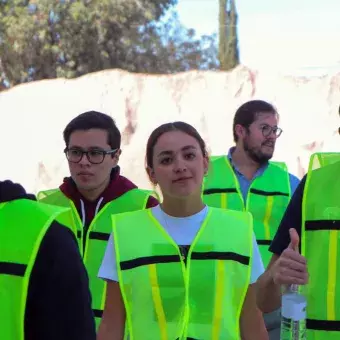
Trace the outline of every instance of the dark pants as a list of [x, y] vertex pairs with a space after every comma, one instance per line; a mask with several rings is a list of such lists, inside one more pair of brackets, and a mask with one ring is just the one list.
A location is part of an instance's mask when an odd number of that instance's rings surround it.
[[264, 319], [267, 330], [269, 335], [269, 339], [272, 340], [280, 340], [280, 334], [281, 314], [281, 308], [271, 313], [264, 314]]

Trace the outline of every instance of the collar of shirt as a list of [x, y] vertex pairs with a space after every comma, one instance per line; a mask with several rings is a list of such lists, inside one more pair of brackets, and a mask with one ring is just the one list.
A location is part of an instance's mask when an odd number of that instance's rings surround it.
[[[227, 157], [231, 164], [233, 169], [238, 177], [243, 177], [245, 180], [246, 178], [240, 171], [235, 163], [233, 162], [232, 157], [232, 153], [234, 152], [235, 148], [236, 147], [231, 147], [229, 150]], [[262, 175], [265, 170], [267, 169], [268, 165], [268, 163], [259, 168], [256, 172], [252, 180], [248, 181], [251, 182], [256, 178]]]
[[235, 147], [231, 147], [229, 151], [227, 157], [232, 167], [238, 181], [239, 186], [243, 199], [245, 205], [246, 203], [247, 197], [249, 189], [254, 179], [260, 176], [261, 176], [268, 166], [268, 164], [265, 165], [258, 169], [255, 174], [253, 178], [250, 180], [243, 175], [239, 170], [237, 166], [234, 163], [232, 159], [232, 154], [235, 149]]

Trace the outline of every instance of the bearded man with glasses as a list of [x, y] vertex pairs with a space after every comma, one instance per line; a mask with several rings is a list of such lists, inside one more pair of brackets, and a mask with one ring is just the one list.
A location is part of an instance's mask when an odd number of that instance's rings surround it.
[[[209, 206], [238, 210], [247, 210], [253, 214], [254, 230], [264, 267], [268, 265], [272, 254], [269, 251], [269, 247], [287, 207], [291, 197], [299, 183], [299, 179], [288, 172], [287, 167], [283, 162], [274, 162], [270, 161], [273, 155], [277, 138], [281, 135], [282, 129], [278, 127], [279, 116], [275, 108], [271, 104], [261, 100], [252, 100], [241, 105], [235, 113], [233, 125], [234, 140], [236, 145], [229, 150], [228, 155], [212, 157], [208, 175], [205, 180], [203, 194], [205, 203]], [[278, 310], [270, 314], [264, 316], [268, 332], [271, 340], [280, 340], [280, 311]], [[259, 278], [250, 278], [254, 282]]]
[[118, 163], [121, 152], [121, 135], [113, 119], [107, 115], [93, 110], [79, 115], [66, 126], [63, 135], [66, 146], [64, 152], [68, 160], [71, 177], [65, 178], [59, 188], [40, 192], [37, 198], [42, 202], [54, 205], [71, 207], [77, 227], [77, 236], [80, 250], [89, 276], [90, 288], [92, 296], [92, 306], [97, 328], [99, 325], [104, 306], [106, 285], [97, 275], [107, 244], [111, 230], [111, 215], [115, 214], [144, 209], [158, 205], [158, 201], [147, 191], [139, 189], [129, 180], [121, 175]]

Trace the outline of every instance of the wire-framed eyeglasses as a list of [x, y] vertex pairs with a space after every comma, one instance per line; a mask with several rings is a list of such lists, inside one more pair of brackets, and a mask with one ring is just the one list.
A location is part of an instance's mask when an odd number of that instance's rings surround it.
[[273, 133], [275, 134], [276, 138], [277, 138], [282, 134], [283, 130], [281, 128], [277, 127], [272, 127], [268, 125], [265, 125], [261, 127], [261, 129], [263, 136], [267, 138], [268, 137]]

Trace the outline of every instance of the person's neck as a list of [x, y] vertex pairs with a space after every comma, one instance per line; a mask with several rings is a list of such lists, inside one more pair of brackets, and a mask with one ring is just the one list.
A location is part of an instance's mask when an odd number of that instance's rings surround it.
[[83, 197], [87, 200], [91, 202], [93, 202], [97, 200], [103, 193], [108, 186], [110, 181], [110, 179], [108, 179], [104, 182], [98, 187], [94, 189], [88, 190], [78, 189], [78, 190]]
[[196, 198], [178, 199], [172, 199], [165, 196], [161, 205], [162, 210], [167, 214], [174, 217], [186, 217], [191, 216], [201, 211], [205, 206], [200, 196]]
[[236, 146], [232, 154], [232, 159], [233, 163], [237, 166], [238, 170], [248, 179], [250, 180], [254, 178], [255, 174], [257, 171], [261, 166], [258, 162], [256, 162], [249, 157], [243, 148]]

